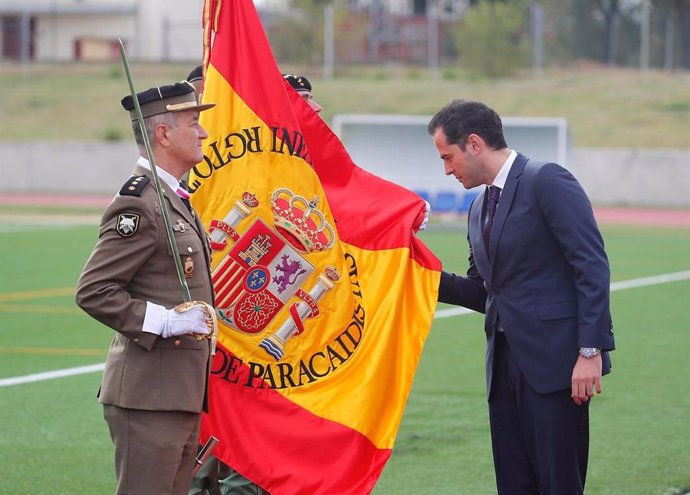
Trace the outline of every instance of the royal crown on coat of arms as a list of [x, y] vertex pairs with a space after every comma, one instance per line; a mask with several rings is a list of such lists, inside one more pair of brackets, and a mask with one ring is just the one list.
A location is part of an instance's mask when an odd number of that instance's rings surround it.
[[332, 247], [335, 240], [335, 235], [333, 229], [327, 222], [322, 212], [317, 207], [319, 199], [315, 197], [310, 201], [303, 197], [295, 194], [287, 188], [276, 189], [272, 195], [270, 203], [274, 216], [274, 226], [294, 247], [303, 252], [308, 253], [315, 251], [323, 251]]

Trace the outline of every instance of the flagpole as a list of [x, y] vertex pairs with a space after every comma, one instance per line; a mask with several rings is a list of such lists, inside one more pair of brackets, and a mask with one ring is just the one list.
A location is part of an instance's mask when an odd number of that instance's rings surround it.
[[157, 193], [162, 212], [168, 240], [169, 246], [173, 255], [179, 281], [183, 295], [184, 302], [191, 302], [191, 295], [185, 277], [174, 235], [168, 211], [164, 197], [148, 135], [145, 129], [144, 118], [141, 110], [124, 46], [122, 40], [118, 38], [121, 56], [134, 104], [136, 115], [147, 153], [152, 172], [154, 185]]

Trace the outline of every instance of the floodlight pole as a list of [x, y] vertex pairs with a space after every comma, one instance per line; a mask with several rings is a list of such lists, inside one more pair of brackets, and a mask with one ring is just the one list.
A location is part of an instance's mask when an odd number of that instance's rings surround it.
[[334, 75], [334, 7], [332, 2], [324, 5], [324, 60], [323, 75], [325, 79], [332, 79]]
[[428, 0], [426, 5], [427, 33], [428, 63], [429, 75], [433, 78], [437, 77], [439, 73], [439, 31], [439, 9], [436, 0]]
[[191, 302], [191, 295], [184, 275], [184, 271], [180, 260], [179, 251], [175, 242], [174, 235], [162, 188], [157, 171], [151, 146], [145, 127], [143, 115], [141, 110], [124, 46], [122, 40], [118, 38], [121, 56], [134, 104], [136, 115], [147, 153], [154, 181], [154, 186], [156, 190], [160, 204], [169, 244], [175, 264], [179, 281], [185, 302]]

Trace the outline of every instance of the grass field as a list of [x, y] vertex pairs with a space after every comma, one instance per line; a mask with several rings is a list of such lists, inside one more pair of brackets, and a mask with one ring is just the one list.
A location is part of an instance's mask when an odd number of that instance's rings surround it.
[[[689, 148], [688, 131], [690, 127], [690, 73], [653, 71], [642, 75], [639, 70], [580, 65], [546, 71], [539, 80], [527, 72], [508, 79], [479, 79], [450, 66], [443, 70], [444, 77], [431, 78], [424, 69], [398, 67], [340, 68], [336, 78], [326, 80], [319, 77], [320, 68], [281, 67], [285, 71], [307, 74], [313, 82], [315, 97], [324, 108], [323, 117], [330, 123], [334, 114], [345, 113], [406, 114], [431, 115], [453, 98], [480, 99], [504, 116], [529, 117], [565, 117], [568, 122], [573, 146], [581, 147]], [[75, 140], [132, 139], [128, 121], [119, 100], [129, 92], [121, 64], [85, 64], [33, 65], [26, 73], [20, 65], [4, 64], [0, 76], [0, 134], [4, 140]], [[132, 69], [139, 90], [185, 78], [192, 68], [192, 64], [135, 64]]]
[[[618, 350], [613, 355], [613, 373], [604, 379], [604, 394], [594, 400], [591, 411], [591, 447], [587, 494], [675, 494], [690, 486], [690, 279], [624, 289], [617, 284], [623, 281], [690, 270], [690, 229], [608, 226], [603, 228], [613, 276], [612, 309]], [[495, 494], [484, 386], [484, 338], [479, 314], [436, 319], [424, 351], [393, 454], [374, 492], [378, 495], [416, 494]], [[0, 269], [0, 385], [5, 378], [102, 363], [112, 332], [76, 309], [72, 295], [78, 274], [96, 239], [96, 226], [66, 226], [55, 221], [41, 225], [0, 223], [0, 250], [6, 258]], [[38, 382], [0, 387], [0, 464], [4, 466], [0, 482], [0, 494], [105, 494], [113, 492], [112, 448], [100, 405], [96, 401], [100, 372]], [[422, 236], [443, 261], [446, 269], [465, 271], [466, 247], [463, 232], [429, 231]]]

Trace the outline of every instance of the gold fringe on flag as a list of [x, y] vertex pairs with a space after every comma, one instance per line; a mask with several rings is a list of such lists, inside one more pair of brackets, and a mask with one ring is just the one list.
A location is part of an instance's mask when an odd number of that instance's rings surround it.
[[203, 52], [202, 71], [204, 80], [205, 80], [206, 72], [210, 59], [213, 33], [217, 32], [220, 13], [222, 5], [222, 0], [205, 0], [203, 10], [203, 18], [202, 22], [203, 26]]

